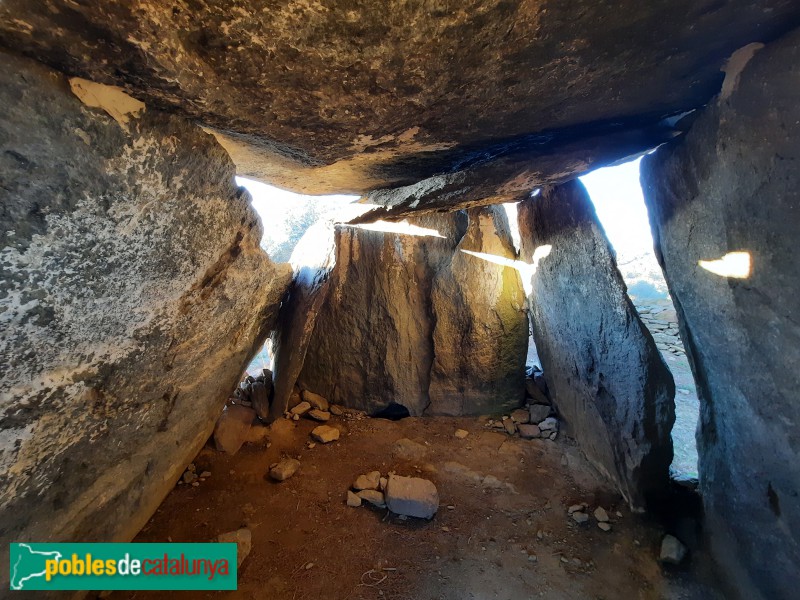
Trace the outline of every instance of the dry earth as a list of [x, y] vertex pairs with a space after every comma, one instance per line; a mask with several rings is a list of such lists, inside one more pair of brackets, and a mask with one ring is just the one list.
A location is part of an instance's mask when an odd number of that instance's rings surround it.
[[[590, 598], [595, 599], [714, 599], [706, 559], [696, 551], [687, 567], [665, 568], [656, 561], [663, 527], [629, 512], [618, 496], [603, 486], [569, 439], [527, 441], [486, 430], [478, 418], [410, 418], [395, 422], [379, 419], [345, 420], [335, 417], [332, 422], [343, 434], [338, 442], [307, 448], [314, 422], [281, 420], [270, 430], [270, 445], [248, 445], [231, 457], [206, 447], [196, 459], [198, 472], [208, 469], [213, 474], [198, 487], [177, 485], [135, 541], [144, 542], [213, 542], [218, 534], [246, 526], [252, 530], [253, 548], [240, 570], [238, 592], [115, 592], [110, 598], [148, 599], [173, 597], [294, 600], [423, 599], [498, 599], [502, 600]], [[427, 477], [437, 484], [442, 506], [433, 521], [404, 520], [381, 509], [346, 507], [345, 492], [359, 474], [374, 470]], [[594, 519], [580, 526], [567, 515], [568, 506], [582, 502], [608, 509], [613, 531], [602, 532]], [[300, 457], [302, 469], [288, 481], [276, 484], [265, 477], [270, 464], [285, 456]], [[419, 442], [417, 458], [396, 451], [396, 441], [404, 437]], [[454, 437], [455, 428], [468, 429], [469, 436], [462, 440]]]

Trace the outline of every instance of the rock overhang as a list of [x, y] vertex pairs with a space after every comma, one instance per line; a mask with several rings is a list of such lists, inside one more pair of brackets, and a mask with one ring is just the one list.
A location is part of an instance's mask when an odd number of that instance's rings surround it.
[[564, 182], [590, 169], [654, 147], [675, 134], [664, 119], [701, 106], [720, 89], [725, 61], [736, 49], [752, 42], [765, 42], [800, 24], [800, 6], [788, 0], [711, 2], [511, 1], [490, 0], [457, 7], [423, 7], [411, 2], [353, 4], [339, 0], [324, 6], [298, 2], [278, 7], [254, 0], [164, 3], [153, 0], [74, 3], [60, 0], [33, 3], [11, 0], [1, 6], [0, 43], [68, 74], [119, 86], [151, 106], [192, 118], [211, 130], [236, 161], [239, 173], [303, 193], [364, 193], [366, 201], [390, 207], [389, 218], [419, 211], [444, 210], [511, 200], [538, 185]]

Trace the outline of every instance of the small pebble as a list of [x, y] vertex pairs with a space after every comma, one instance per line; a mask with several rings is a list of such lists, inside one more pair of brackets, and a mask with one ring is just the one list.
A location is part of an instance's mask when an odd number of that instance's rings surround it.
[[575, 522], [581, 524], [586, 523], [589, 519], [589, 515], [580, 511], [572, 513], [572, 517]]
[[596, 520], [600, 522], [609, 522], [609, 517], [605, 509], [601, 507], [597, 507], [593, 513]]

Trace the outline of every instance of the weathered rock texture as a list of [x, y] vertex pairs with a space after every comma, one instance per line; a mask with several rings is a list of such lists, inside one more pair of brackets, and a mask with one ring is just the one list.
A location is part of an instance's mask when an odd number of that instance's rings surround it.
[[[678, 314], [683, 339], [696, 379], [701, 408], [698, 442], [700, 483], [708, 528], [717, 558], [727, 570], [725, 578], [742, 598], [795, 598], [800, 585], [800, 462], [800, 402], [800, 323], [797, 318], [800, 294], [800, 264], [796, 253], [800, 234], [800, 34], [795, 33], [756, 52], [741, 72], [730, 71], [724, 89], [727, 93], [701, 114], [685, 139], [662, 148], [643, 162], [642, 179], [657, 249]], [[703, 269], [698, 261], [714, 261], [732, 252], [747, 252], [751, 266], [742, 279]]]
[[640, 509], [664, 490], [672, 457], [671, 427], [674, 421], [674, 382], [649, 333], [641, 322], [628, 296], [612, 250], [598, 221], [585, 188], [577, 180], [561, 186], [545, 188], [538, 196], [519, 204], [519, 221], [523, 261], [533, 264], [529, 302], [536, 346], [545, 371], [551, 396], [569, 434], [577, 440], [586, 456], [613, 482], [633, 508]]
[[[527, 323], [520, 277], [512, 267], [499, 265], [491, 260], [513, 262], [515, 257], [504, 212], [498, 207], [415, 219], [416, 234], [390, 233], [345, 226], [337, 227], [336, 265], [330, 276], [328, 295], [318, 315], [298, 385], [321, 394], [330, 401], [375, 413], [395, 402], [406, 407], [411, 414], [479, 414], [518, 406], [524, 396], [524, 364], [527, 341]], [[486, 253], [484, 258], [466, 252]]]
[[398, 0], [387, 7], [381, 2], [265, 3], [255, 0], [221, 0], [214, 2], [131, 0], [5, 0], [0, 7], [0, 44], [34, 57], [68, 74], [121, 85], [150, 105], [181, 113], [214, 128], [245, 174], [256, 176], [288, 188], [315, 193], [360, 192], [399, 187], [399, 191], [374, 194], [373, 199], [401, 211], [519, 197], [540, 183], [562, 181], [598, 162], [610, 161], [664, 141], [670, 127], [664, 118], [702, 105], [719, 90], [721, 65], [734, 49], [753, 41], [766, 41], [800, 23], [800, 7], [795, 0], [736, 0], [728, 2], [603, 0], [471, 0], [456, 7]]
[[329, 288], [329, 274], [335, 262], [335, 242], [331, 224], [321, 222], [311, 227], [300, 241], [293, 254], [294, 277], [286, 301], [282, 304], [276, 328], [272, 335], [274, 393], [268, 421], [272, 422], [283, 415], [289, 408], [290, 399], [301, 371], [313, 332], [317, 316], [327, 296]]
[[188, 122], [133, 103], [118, 91], [77, 81], [72, 87], [90, 105], [103, 105], [108, 112], [81, 104], [65, 78], [34, 62], [0, 53], [0, 316], [3, 333], [0, 339], [0, 526], [3, 554], [12, 540], [124, 540], [137, 532], [204, 442], [256, 344], [266, 336], [290, 277], [289, 266], [274, 267], [259, 248], [261, 226], [245, 191], [234, 184], [234, 166], [216, 140]]
[[510, 265], [516, 258], [507, 219], [501, 207], [468, 210], [469, 225], [446, 266], [433, 277], [431, 300], [434, 320], [433, 337], [434, 358], [430, 375], [429, 396], [432, 404], [428, 413], [456, 415], [461, 414], [487, 414], [503, 406], [516, 407], [524, 397], [524, 366], [529, 331], [527, 316], [522, 312], [526, 305], [519, 272]]

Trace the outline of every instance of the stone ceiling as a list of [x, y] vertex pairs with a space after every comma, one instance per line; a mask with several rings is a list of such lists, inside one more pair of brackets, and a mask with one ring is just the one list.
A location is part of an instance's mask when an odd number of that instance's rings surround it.
[[646, 150], [673, 136], [676, 117], [703, 104], [720, 89], [725, 61], [735, 49], [754, 41], [767, 41], [800, 23], [800, 5], [794, 0], [731, 1], [719, 0], [511, 0], [407, 1], [145, 0], [5, 0], [0, 6], [0, 44], [71, 75], [121, 86], [144, 103], [192, 118], [214, 133], [235, 159], [239, 173], [297, 191], [316, 194], [341, 192], [365, 194], [367, 201], [389, 206], [393, 215], [518, 199], [538, 185], [567, 180], [589, 169]]

